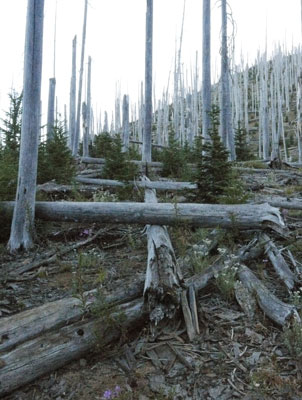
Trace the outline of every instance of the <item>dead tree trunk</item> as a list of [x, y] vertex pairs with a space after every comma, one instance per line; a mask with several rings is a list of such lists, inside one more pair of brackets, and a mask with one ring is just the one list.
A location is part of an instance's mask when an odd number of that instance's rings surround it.
[[[36, 218], [44, 220], [72, 222], [86, 222], [140, 224], [165, 225], [187, 225], [206, 228], [217, 227], [228, 229], [251, 230], [251, 229], [260, 230], [269, 228], [284, 233], [285, 225], [277, 208], [272, 207], [267, 203], [256, 205], [243, 204], [237, 205], [182, 204], [156, 203], [137, 203], [69, 202], [36, 202]], [[14, 202], [0, 202], [0, 214], [8, 217], [12, 215]]]
[[42, 69], [43, 20], [44, 4], [44, 0], [28, 0], [26, 32], [24, 62], [23, 112], [22, 116], [21, 139], [17, 190], [16, 199], [8, 248], [12, 253], [22, 248], [29, 249], [33, 246], [35, 202], [37, 167], [38, 149], [40, 113], [41, 77]]
[[[154, 335], [157, 326], [167, 323], [167, 319], [170, 320], [175, 318], [176, 313], [180, 307], [181, 301], [182, 284], [183, 280], [182, 276], [166, 227], [155, 225], [148, 225], [146, 229], [148, 241], [148, 258], [144, 292], [144, 300], [149, 313], [149, 317]], [[154, 190], [146, 189], [145, 194], [145, 203], [157, 204], [157, 198]]]
[[84, 17], [82, 39], [81, 63], [80, 70], [79, 82], [78, 93], [78, 100], [77, 109], [76, 124], [74, 140], [73, 145], [73, 155], [77, 155], [78, 153], [79, 142], [80, 136], [80, 125], [81, 113], [82, 99], [81, 101], [82, 95], [82, 87], [84, 68], [84, 60], [85, 48], [86, 34], [87, 16], [88, 0], [85, 0]]
[[146, 27], [146, 38], [145, 61], [145, 91], [144, 124], [143, 147], [142, 156], [142, 160], [147, 162], [151, 162], [151, 154], [152, 132], [152, 71], [153, 31], [153, 0], [147, 0]]
[[55, 95], [56, 79], [54, 78], [50, 78], [49, 83], [49, 90], [48, 105], [47, 126], [47, 140], [52, 140], [54, 135], [55, 115]]

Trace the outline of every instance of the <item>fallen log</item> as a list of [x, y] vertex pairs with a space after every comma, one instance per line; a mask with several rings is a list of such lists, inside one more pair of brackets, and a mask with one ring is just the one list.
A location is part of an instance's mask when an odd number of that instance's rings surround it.
[[[228, 229], [250, 230], [253, 229], [259, 230], [270, 228], [276, 231], [281, 232], [285, 230], [285, 225], [278, 209], [273, 207], [266, 203], [257, 205], [244, 204], [234, 205], [184, 204], [156, 203], [145, 203], [83, 202], [36, 202], [35, 211], [36, 218], [49, 221], [74, 222], [81, 222], [135, 224], [170, 225], [179, 225], [183, 224], [192, 226], [208, 228], [217, 227]], [[12, 216], [14, 202], [0, 202], [0, 215], [7, 218]]]
[[[83, 355], [85, 355], [97, 345], [104, 346], [110, 342], [121, 338], [121, 333], [128, 329], [134, 329], [138, 324], [143, 315], [142, 308], [143, 304], [141, 300], [136, 300], [118, 307], [118, 311], [112, 314], [111, 322], [108, 326], [105, 321], [97, 322], [98, 321], [80, 322], [60, 328], [57, 332], [50, 332], [22, 344], [16, 348], [0, 356], [0, 396], [7, 394], [19, 387], [28, 383], [40, 376], [50, 372]], [[124, 317], [122, 320], [119, 316], [122, 311]], [[116, 323], [112, 325], [112, 319], [116, 319]]]
[[85, 185], [68, 185], [58, 184], [54, 182], [49, 182], [39, 185], [37, 185], [36, 192], [40, 192], [48, 194], [56, 194], [63, 193], [68, 194], [74, 192], [74, 191], [87, 192], [91, 193], [92, 192], [96, 192], [100, 188], [97, 186], [89, 184]]
[[76, 182], [91, 184], [95, 187], [101, 186], [108, 187], [123, 187], [131, 185], [141, 188], [147, 189], [166, 190], [171, 190], [175, 191], [180, 190], [192, 190], [197, 189], [197, 185], [193, 183], [187, 182], [181, 182], [159, 181], [135, 181], [123, 182], [115, 180], [101, 179], [94, 179], [83, 177], [75, 177]]
[[[1, 343], [0, 352], [0, 397], [29, 382], [68, 363], [92, 350], [98, 342], [104, 345], [119, 338], [126, 328], [134, 329], [145, 317], [143, 310], [143, 301], [139, 299], [115, 308], [112, 317], [117, 319], [116, 324], [112, 324], [112, 319], [108, 326], [103, 319], [99, 324], [95, 321], [82, 321], [85, 311], [79, 299], [68, 299], [61, 300], [9, 317], [1, 319], [0, 332]], [[242, 266], [239, 272], [240, 279], [243, 283], [252, 293], [256, 292], [258, 301], [260, 306], [268, 316], [281, 325], [284, 325], [291, 314], [296, 313], [295, 307], [282, 302], [272, 295], [268, 291], [249, 269]], [[105, 301], [107, 305], [119, 304], [124, 301], [141, 296], [143, 288], [143, 276], [133, 286], [107, 297]], [[196, 292], [206, 286], [216, 273], [225, 268], [224, 264], [207, 268], [205, 272], [191, 278], [184, 283], [187, 288], [194, 284]], [[247, 246], [240, 252], [240, 258], [245, 259], [256, 256], [259, 252], [259, 247], [255, 252], [251, 246]], [[88, 309], [95, 301], [95, 292], [86, 292]], [[122, 310], [125, 318], [118, 319]]]
[[238, 273], [240, 280], [245, 287], [250, 290], [251, 294], [256, 294], [257, 300], [259, 306], [262, 310], [269, 318], [280, 326], [284, 326], [293, 315], [300, 321], [300, 318], [295, 306], [283, 302], [270, 292], [260, 280], [256, 276], [250, 269], [245, 266], [241, 265]]
[[[148, 162], [137, 160], [131, 160], [131, 162], [139, 166], [145, 166], [158, 168], [162, 168], [163, 164], [164, 163], [158, 162]], [[101, 164], [99, 165], [105, 164], [106, 160], [103, 158], [82, 157], [81, 157], [81, 162], [87, 164]]]

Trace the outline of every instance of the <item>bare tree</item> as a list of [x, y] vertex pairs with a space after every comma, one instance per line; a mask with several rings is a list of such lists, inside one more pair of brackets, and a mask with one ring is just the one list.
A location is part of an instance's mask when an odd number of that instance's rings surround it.
[[206, 140], [209, 137], [210, 119], [209, 111], [211, 110], [211, 0], [203, 0], [203, 42], [202, 65], [202, 130], [203, 136]]
[[69, 120], [69, 129], [68, 144], [70, 149], [72, 150], [74, 141], [76, 125], [76, 53], [77, 41], [77, 37], [75, 36], [72, 43], [72, 72], [70, 88], [70, 97]]
[[25, 44], [24, 61], [23, 115], [22, 116], [21, 139], [19, 165], [17, 191], [8, 249], [12, 253], [23, 248], [27, 250], [33, 247], [35, 203], [37, 166], [40, 112], [41, 79], [42, 71], [43, 23], [44, 0], [28, 0]]
[[50, 78], [49, 81], [49, 90], [48, 105], [47, 126], [47, 140], [51, 140], [53, 138], [55, 121], [55, 95], [56, 79], [54, 78]]
[[78, 153], [79, 142], [80, 134], [80, 125], [81, 113], [82, 99], [81, 101], [82, 93], [83, 74], [84, 70], [84, 64], [85, 46], [86, 36], [87, 16], [88, 0], [85, 0], [84, 15], [82, 38], [81, 63], [79, 79], [78, 96], [77, 113], [76, 126], [73, 145], [73, 155], [77, 155]]
[[123, 106], [122, 111], [123, 123], [122, 127], [123, 137], [123, 150], [124, 152], [128, 151], [129, 147], [129, 138], [130, 134], [129, 119], [129, 96], [125, 94], [123, 97]]
[[231, 111], [230, 90], [229, 75], [229, 59], [228, 54], [227, 31], [227, 7], [226, 0], [221, 0], [222, 18], [222, 33], [221, 56], [221, 114], [220, 118], [221, 122], [221, 134], [223, 143], [227, 147], [230, 152], [230, 156], [231, 160], [235, 160], [235, 151], [233, 130], [232, 126]]
[[153, 30], [153, 0], [147, 0], [146, 27], [146, 38], [145, 61], [145, 98], [144, 121], [143, 150], [142, 155], [142, 160], [144, 161], [151, 162], [151, 154], [152, 132], [152, 52]]

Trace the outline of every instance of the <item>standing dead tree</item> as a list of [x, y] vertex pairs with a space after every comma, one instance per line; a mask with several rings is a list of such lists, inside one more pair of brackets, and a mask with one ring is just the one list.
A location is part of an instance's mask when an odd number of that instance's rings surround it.
[[210, 119], [209, 112], [211, 109], [211, 0], [203, 0], [203, 41], [202, 64], [202, 131], [204, 139], [209, 137]]
[[35, 204], [36, 184], [37, 170], [38, 144], [39, 136], [41, 80], [42, 68], [43, 22], [44, 0], [28, 0], [25, 44], [24, 63], [23, 115], [22, 116], [21, 139], [17, 191], [10, 237], [8, 244], [9, 251], [13, 253], [22, 248], [29, 249], [33, 246], [34, 226]]
[[81, 60], [79, 80], [78, 95], [77, 113], [76, 118], [76, 125], [72, 151], [73, 155], [77, 155], [78, 153], [79, 142], [80, 136], [80, 123], [81, 115], [82, 99], [81, 101], [82, 95], [82, 88], [84, 68], [85, 43], [86, 39], [87, 14], [88, 2], [88, 0], [85, 0], [84, 17], [82, 37], [82, 41]]
[[147, 162], [151, 162], [151, 154], [152, 132], [152, 66], [153, 32], [153, 0], [147, 0], [146, 25], [146, 38], [145, 61], [145, 96], [144, 119], [144, 126], [143, 145], [142, 160]]

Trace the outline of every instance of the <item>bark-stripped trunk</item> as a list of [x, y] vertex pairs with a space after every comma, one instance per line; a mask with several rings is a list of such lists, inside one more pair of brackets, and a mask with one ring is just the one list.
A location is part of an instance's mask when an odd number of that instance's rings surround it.
[[220, 115], [221, 133], [222, 140], [225, 146], [229, 151], [231, 160], [235, 160], [236, 156], [235, 153], [234, 138], [231, 115], [230, 87], [229, 78], [229, 59], [228, 55], [227, 34], [227, 19], [226, 0], [221, 0], [222, 18], [222, 35], [221, 58], [221, 111]]
[[77, 37], [75, 36], [72, 43], [72, 73], [70, 87], [70, 98], [69, 103], [70, 101], [69, 112], [69, 129], [68, 142], [68, 146], [72, 151], [74, 141], [76, 125], [76, 53], [77, 41]]
[[123, 119], [123, 127], [122, 125], [123, 133], [123, 150], [124, 152], [128, 151], [129, 147], [130, 130], [129, 123], [129, 97], [126, 95], [124, 95], [123, 98], [123, 115], [122, 113]]
[[87, 106], [85, 102], [83, 102], [82, 105], [82, 117], [83, 135], [83, 154], [88, 154], [88, 149], [89, 145], [88, 140], [88, 127], [87, 110]]
[[55, 117], [55, 97], [56, 79], [54, 78], [50, 78], [49, 81], [49, 90], [48, 105], [47, 126], [47, 140], [52, 140], [54, 135]]
[[[220, 226], [221, 228], [232, 229], [235, 227], [241, 230], [248, 230], [253, 229], [260, 230], [270, 228], [279, 231], [284, 231], [285, 225], [278, 209], [270, 206], [266, 203], [257, 205], [242, 204], [236, 205], [226, 205], [192, 204], [181, 203], [176, 205], [169, 203], [128, 203], [78, 202], [64, 202], [36, 202], [36, 217], [45, 220], [72, 222], [91, 222], [133, 224], [172, 225], [178, 225], [184, 223], [193, 226], [197, 226], [208, 228]], [[14, 206], [14, 202], [0, 202], [0, 213], [7, 217], [11, 215]]]
[[209, 113], [211, 110], [211, 0], [203, 0], [203, 41], [202, 64], [202, 133], [204, 138], [209, 139], [210, 119]]
[[28, 0], [24, 63], [23, 115], [22, 116], [21, 139], [18, 178], [18, 184], [10, 237], [8, 244], [8, 248], [12, 253], [23, 248], [27, 250], [33, 247], [35, 204], [37, 166], [40, 112], [41, 79], [42, 69], [43, 25], [44, 0]]
[[146, 25], [146, 38], [145, 61], [145, 96], [144, 119], [144, 126], [143, 143], [142, 160], [147, 162], [151, 162], [151, 154], [152, 132], [152, 56], [153, 48], [152, 44], [153, 40], [153, 0], [147, 0]]
[[81, 62], [79, 79], [78, 98], [77, 111], [76, 122], [76, 126], [73, 145], [73, 150], [72, 152], [74, 156], [78, 154], [79, 143], [80, 135], [80, 123], [81, 117], [82, 95], [82, 84], [83, 82], [84, 64], [85, 47], [86, 35], [87, 16], [88, 0], [85, 0], [84, 17], [82, 39]]
[[[83, 132], [83, 156], [89, 156], [89, 143], [91, 143], [91, 58], [89, 55], [88, 59], [88, 63], [87, 82], [87, 97], [86, 118], [85, 129]], [[84, 123], [83, 121], [83, 125], [84, 127]]]

